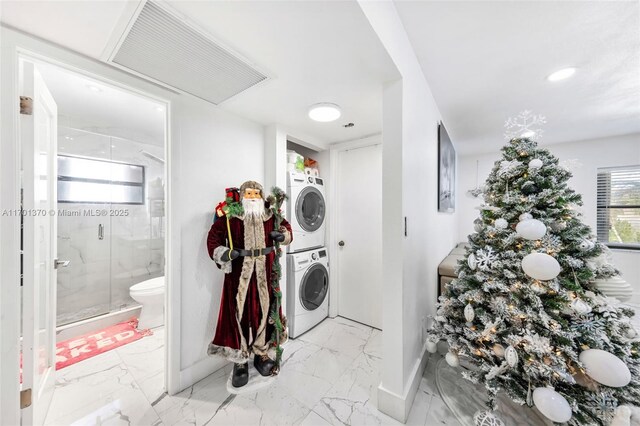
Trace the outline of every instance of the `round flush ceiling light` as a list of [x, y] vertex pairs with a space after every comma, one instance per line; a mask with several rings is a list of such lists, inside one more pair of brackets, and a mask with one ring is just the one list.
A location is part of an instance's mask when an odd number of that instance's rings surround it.
[[320, 103], [313, 105], [309, 108], [308, 115], [312, 120], [320, 122], [329, 122], [337, 120], [341, 115], [341, 110], [339, 106], [335, 104], [331, 103]]
[[547, 80], [551, 81], [552, 82], [558, 81], [566, 79], [570, 77], [576, 72], [576, 68], [572, 67], [567, 67], [569, 68], [564, 68], [557, 71], [547, 76]]

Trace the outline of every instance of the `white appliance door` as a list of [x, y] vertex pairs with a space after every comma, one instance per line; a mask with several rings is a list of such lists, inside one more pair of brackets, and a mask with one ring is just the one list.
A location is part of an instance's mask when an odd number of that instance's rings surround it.
[[21, 410], [22, 425], [39, 425], [43, 423], [53, 395], [55, 380], [56, 276], [56, 234], [57, 192], [56, 183], [57, 105], [34, 64], [26, 61], [21, 61], [21, 96], [32, 98], [32, 115], [20, 114], [20, 132], [22, 152], [23, 228], [22, 346], [22, 391], [31, 392], [31, 403]]
[[382, 328], [382, 250], [382, 149], [380, 144], [338, 152], [337, 208], [337, 238], [339, 242], [337, 249], [338, 286], [338, 314], [342, 316], [379, 329]]
[[320, 263], [314, 263], [306, 271], [300, 283], [299, 292], [299, 297], [300, 303], [305, 311], [313, 311], [319, 308], [326, 299], [328, 291], [328, 272], [325, 266]]
[[307, 232], [314, 232], [318, 230], [325, 220], [326, 207], [324, 198], [321, 192], [314, 186], [307, 186], [302, 190], [297, 198], [295, 207], [295, 213], [297, 221], [302, 229]]

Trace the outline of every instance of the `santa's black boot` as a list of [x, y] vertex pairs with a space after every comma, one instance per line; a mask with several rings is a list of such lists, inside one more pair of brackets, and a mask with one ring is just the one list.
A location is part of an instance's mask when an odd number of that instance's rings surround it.
[[232, 383], [233, 387], [241, 387], [247, 384], [249, 378], [248, 363], [241, 364], [235, 363], [233, 370]]
[[268, 357], [264, 355], [260, 355], [256, 354], [254, 357], [254, 365], [257, 371], [263, 376], [270, 376], [273, 368], [275, 366], [275, 362]]

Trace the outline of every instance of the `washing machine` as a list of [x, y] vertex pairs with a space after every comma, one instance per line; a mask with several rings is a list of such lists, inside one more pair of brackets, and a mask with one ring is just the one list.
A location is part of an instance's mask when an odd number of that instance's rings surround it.
[[303, 252], [288, 254], [287, 295], [287, 311], [289, 334], [290, 338], [296, 338], [312, 328], [328, 316], [329, 290], [329, 264], [327, 251], [324, 247]]
[[325, 226], [327, 210], [325, 200], [325, 191], [324, 180], [320, 177], [294, 172], [288, 172], [287, 194], [289, 198], [287, 205], [287, 213], [294, 235], [293, 242], [286, 248], [289, 253], [307, 250], [325, 245]]

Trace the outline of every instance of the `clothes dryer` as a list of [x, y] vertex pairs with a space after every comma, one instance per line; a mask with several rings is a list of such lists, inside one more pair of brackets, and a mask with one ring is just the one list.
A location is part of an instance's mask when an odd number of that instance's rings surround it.
[[325, 226], [327, 209], [325, 201], [325, 191], [324, 180], [320, 177], [294, 172], [288, 172], [287, 194], [289, 198], [287, 205], [287, 215], [293, 231], [293, 242], [286, 248], [289, 253], [307, 250], [325, 245]]

